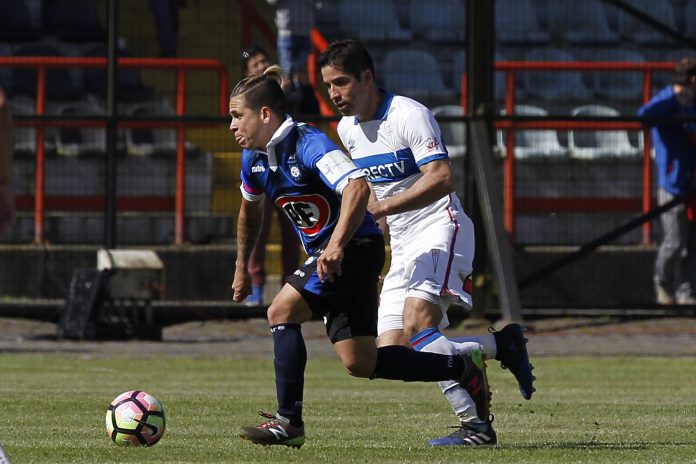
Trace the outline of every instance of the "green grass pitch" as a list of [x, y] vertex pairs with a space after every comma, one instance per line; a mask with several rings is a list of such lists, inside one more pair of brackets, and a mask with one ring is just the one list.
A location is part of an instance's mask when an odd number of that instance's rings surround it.
[[[696, 463], [696, 358], [583, 357], [535, 359], [538, 391], [530, 402], [521, 399], [512, 376], [493, 362], [488, 363], [499, 446], [482, 448], [430, 448], [427, 439], [448, 433], [447, 427], [456, 422], [436, 385], [350, 378], [335, 358], [310, 359], [307, 367], [305, 405], [307, 443], [299, 450], [282, 447], [260, 447], [235, 437], [238, 426], [258, 423], [257, 410], [274, 411], [275, 399], [272, 362], [268, 360], [205, 359], [168, 356], [155, 359], [91, 358], [59, 354], [51, 355], [0, 355], [0, 441], [12, 463], [312, 463], [588, 463]], [[111, 400], [123, 391], [141, 388], [159, 397], [165, 408], [168, 428], [159, 444], [151, 448], [120, 448], [111, 443], [105, 432], [104, 415]]]

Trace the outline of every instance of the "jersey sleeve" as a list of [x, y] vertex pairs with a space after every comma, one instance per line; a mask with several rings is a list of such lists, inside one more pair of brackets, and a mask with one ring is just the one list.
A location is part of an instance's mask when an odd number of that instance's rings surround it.
[[347, 186], [350, 179], [365, 177], [365, 175], [354, 163], [351, 158], [341, 150], [324, 134], [317, 134], [313, 137], [311, 137], [304, 147], [302, 157], [305, 164], [318, 171], [320, 177], [325, 184], [340, 195], [345, 187]]
[[447, 159], [448, 155], [441, 138], [441, 133], [439, 127], [432, 114], [427, 108], [414, 108], [409, 111], [400, 123], [399, 133], [403, 140], [406, 146], [410, 147], [416, 163], [419, 167], [432, 161], [442, 159]]
[[263, 200], [265, 196], [263, 189], [255, 183], [253, 178], [250, 174], [250, 162], [251, 154], [244, 150], [242, 157], [242, 165], [240, 175], [241, 181], [240, 190], [243, 197], [248, 201], [255, 202]]

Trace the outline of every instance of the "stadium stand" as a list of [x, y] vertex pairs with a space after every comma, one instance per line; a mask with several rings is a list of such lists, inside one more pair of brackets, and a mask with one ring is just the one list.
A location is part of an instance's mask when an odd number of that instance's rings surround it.
[[587, 0], [583, 2], [581, 8], [569, 8], [569, 3], [565, 0], [550, 0], [547, 7], [549, 27], [553, 36], [573, 44], [617, 44], [620, 40], [620, 34], [610, 28], [607, 14], [602, 1], [598, 0]]
[[[641, 45], [664, 45], [669, 44], [671, 40], [661, 32], [647, 26], [642, 22], [631, 15], [619, 11], [618, 16], [619, 29], [624, 37]], [[668, 0], [632, 0], [630, 5], [648, 15], [652, 18], [675, 30], [679, 30], [673, 6]]]
[[[103, 155], [106, 151], [106, 128], [62, 128], [57, 131], [56, 138], [56, 154], [64, 156]], [[106, 114], [106, 109], [98, 104], [93, 97], [75, 102], [70, 102], [58, 105], [55, 109], [54, 113], [60, 116], [68, 117], [79, 116], [102, 116]]]
[[464, 42], [466, 39], [466, 9], [464, 3], [459, 0], [430, 0], [426, 1], [418, 0], [411, 0], [409, 10], [410, 25], [413, 32], [416, 36], [422, 37], [435, 42], [442, 42], [457, 41]]
[[341, 0], [338, 6], [338, 12], [342, 29], [365, 41], [409, 41], [413, 36], [410, 30], [405, 29], [400, 25], [396, 10], [391, 0]]
[[[569, 151], [560, 144], [556, 130], [519, 130], [515, 132], [515, 159], [546, 159], [550, 158], [559, 159], [564, 159], [568, 157]], [[515, 105], [514, 109], [515, 115], [530, 116], [547, 116], [549, 112], [542, 108], [529, 105]], [[498, 129], [497, 134], [497, 144], [499, 152], [504, 156], [507, 156], [507, 150], [504, 131]]]
[[[532, 96], [551, 101], [588, 101], [593, 97], [593, 91], [585, 83], [581, 73], [576, 71], [527, 71], [522, 73], [525, 92]], [[524, 58], [528, 61], [576, 61], [575, 57], [568, 52], [553, 48], [540, 48], [531, 50]]]
[[[30, 156], [34, 154], [36, 150], [36, 129], [29, 127], [20, 127], [15, 129], [14, 134], [14, 150], [16, 156]], [[11, 111], [16, 115], [31, 115], [35, 114], [35, 101], [27, 97], [16, 97], [8, 101]]]
[[398, 48], [387, 53], [382, 68], [385, 84], [391, 91], [409, 96], [415, 99], [433, 99], [451, 97], [451, 93], [444, 84], [442, 71], [438, 62], [434, 56], [425, 50], [418, 50], [407, 48]]
[[496, 0], [496, 40], [500, 43], [505, 45], [524, 44], [547, 44], [550, 40], [550, 32], [542, 26], [536, 14], [536, 10], [530, 0]]
[[14, 41], [31, 40], [36, 39], [40, 36], [42, 32], [33, 18], [24, 0], [3, 0], [2, 5], [2, 12], [0, 15], [0, 39]]
[[[605, 72], [594, 72], [594, 90], [598, 96], [612, 100], [625, 101], [632, 101], [636, 103], [640, 103], [643, 93], [643, 77], [642, 72], [638, 71], [634, 72], [623, 71]], [[645, 59], [642, 54], [636, 51], [620, 49], [610, 49], [606, 50], [596, 50], [594, 54], [596, 61], [623, 62], [644, 62]]]
[[[82, 92], [79, 80], [80, 73], [61, 68], [47, 70], [46, 93], [48, 100], [71, 100], [80, 98]], [[37, 89], [37, 70], [30, 68], [17, 68], [12, 71], [12, 86], [13, 95], [35, 96]], [[34, 42], [17, 45], [12, 52], [14, 56], [50, 56], [59, 57], [66, 56], [56, 46], [48, 41]]]
[[[120, 69], [117, 77], [119, 99], [138, 100], [146, 100], [154, 97], [154, 92], [152, 88], [144, 85], [139, 71], [135, 69]], [[98, 96], [102, 99], [106, 97], [107, 83], [107, 73], [105, 69], [84, 69], [84, 77], [85, 89], [90, 93]], [[107, 54], [107, 48], [106, 44], [102, 42], [96, 43], [87, 43], [80, 47], [80, 55], [88, 57], [105, 57]], [[132, 53], [124, 49], [119, 49], [119, 56], [126, 57], [132, 56]]]
[[45, 31], [62, 39], [84, 41], [91, 40], [106, 40], [106, 32], [99, 21], [94, 1], [88, 0], [43, 0], [43, 22]]
[[[621, 158], [638, 157], [642, 151], [642, 133], [639, 138], [639, 146], [635, 147], [631, 143], [627, 131], [622, 130], [612, 131], [575, 131], [571, 130], [568, 134], [568, 143], [571, 157], [578, 159]], [[571, 110], [571, 116], [620, 116], [620, 112], [613, 108], [601, 105], [584, 105]]]
[[[176, 153], [177, 143], [176, 130], [171, 128], [153, 129], [139, 129], [126, 129], [125, 132], [127, 154], [135, 156], [164, 155]], [[174, 116], [175, 112], [169, 103], [164, 99], [152, 102], [140, 102], [131, 104], [125, 106], [125, 113], [131, 116]]]

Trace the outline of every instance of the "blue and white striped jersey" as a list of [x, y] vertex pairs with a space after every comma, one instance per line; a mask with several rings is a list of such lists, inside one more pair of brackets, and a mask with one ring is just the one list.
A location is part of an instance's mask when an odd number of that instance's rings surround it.
[[[322, 131], [301, 123], [295, 123], [289, 116], [278, 129], [267, 146], [267, 152], [245, 149], [242, 154], [241, 187], [242, 196], [249, 201], [260, 201], [266, 196], [273, 200], [289, 217], [307, 253], [311, 254], [328, 240], [336, 224], [339, 215], [341, 202], [340, 195], [350, 179], [366, 177], [350, 159]], [[364, 220], [356, 232], [355, 237], [381, 234], [372, 215], [366, 213]]]
[[[440, 130], [430, 110], [418, 102], [410, 98], [385, 92], [383, 101], [374, 118], [368, 121], [360, 121], [354, 116], [344, 116], [338, 126], [339, 137], [355, 163], [367, 176], [379, 200], [395, 195], [407, 189], [422, 176], [420, 166], [435, 160], [448, 159], [448, 153], [442, 140]], [[459, 203], [455, 195], [448, 195], [432, 204], [420, 209], [387, 216], [387, 221], [391, 229], [407, 228], [416, 223], [427, 225], [432, 218], [438, 216], [437, 212], [443, 212], [454, 202]]]

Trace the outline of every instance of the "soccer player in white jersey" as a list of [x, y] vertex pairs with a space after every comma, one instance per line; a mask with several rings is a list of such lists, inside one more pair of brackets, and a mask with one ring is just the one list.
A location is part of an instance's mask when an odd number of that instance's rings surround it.
[[[343, 117], [338, 126], [338, 134], [357, 166], [362, 168], [372, 186], [372, 194], [368, 210], [389, 229], [392, 260], [381, 291], [378, 321], [378, 346], [409, 345], [418, 351], [448, 354], [481, 346], [488, 357], [500, 360], [517, 378], [523, 396], [529, 400], [534, 390], [532, 372], [521, 327], [512, 323], [502, 330], [483, 337], [468, 337], [455, 344], [439, 332], [448, 325], [446, 310], [454, 301], [471, 308], [471, 277], [474, 252], [474, 228], [455, 193], [454, 178], [439, 128], [431, 112], [420, 103], [404, 96], [394, 95], [377, 87], [372, 59], [360, 42], [350, 39], [332, 43], [319, 59], [322, 76], [330, 97]], [[439, 385], [460, 421], [460, 426], [451, 435], [429, 441], [431, 445], [493, 445], [497, 440], [484, 404], [489, 399], [479, 391], [463, 388], [455, 382], [443, 381]]]

